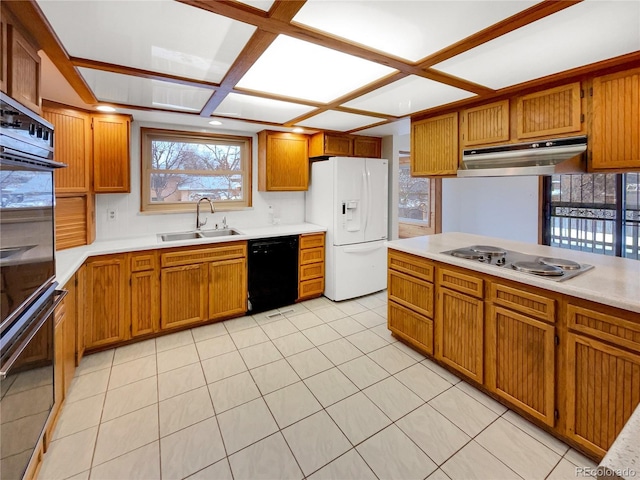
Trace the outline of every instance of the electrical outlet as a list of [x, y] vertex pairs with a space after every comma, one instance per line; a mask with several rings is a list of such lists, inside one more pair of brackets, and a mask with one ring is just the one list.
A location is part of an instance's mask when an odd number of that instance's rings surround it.
[[108, 208], [110, 209], [107, 209], [107, 221], [116, 221], [117, 219], [117, 213], [118, 213], [117, 209], [112, 208]]

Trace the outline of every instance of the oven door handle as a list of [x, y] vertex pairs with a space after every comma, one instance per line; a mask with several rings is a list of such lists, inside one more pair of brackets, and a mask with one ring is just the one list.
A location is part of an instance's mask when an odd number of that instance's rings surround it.
[[66, 290], [55, 290], [56, 297], [51, 307], [48, 308], [44, 314], [40, 316], [34, 328], [32, 328], [30, 333], [22, 342], [11, 356], [2, 366], [0, 372], [0, 379], [5, 379], [10, 369], [26, 348], [29, 343], [66, 296], [69, 292]]

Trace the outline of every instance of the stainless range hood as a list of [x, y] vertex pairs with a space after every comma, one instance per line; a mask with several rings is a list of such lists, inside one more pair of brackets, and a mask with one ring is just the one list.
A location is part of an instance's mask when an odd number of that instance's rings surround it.
[[586, 169], [585, 153], [587, 149], [587, 136], [582, 136], [568, 138], [554, 139], [549, 140], [463, 150], [462, 168], [457, 171], [457, 177], [525, 176], [550, 175], [560, 173], [584, 173]]

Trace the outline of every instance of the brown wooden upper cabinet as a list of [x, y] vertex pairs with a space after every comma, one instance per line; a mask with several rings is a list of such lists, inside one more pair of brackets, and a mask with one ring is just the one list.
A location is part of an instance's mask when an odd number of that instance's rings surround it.
[[311, 136], [309, 144], [309, 157], [340, 156], [346, 156], [374, 158], [381, 158], [381, 139], [377, 137], [373, 137], [324, 132], [319, 132]]
[[631, 70], [594, 78], [592, 89], [592, 103], [593, 119], [590, 140], [592, 153], [590, 166], [592, 170], [622, 169], [638, 170], [640, 163], [640, 67]]
[[42, 114], [45, 119], [54, 125], [55, 131], [54, 154], [55, 160], [65, 164], [67, 168], [57, 169], [54, 174], [56, 194], [65, 193], [88, 193], [91, 189], [92, 143], [91, 120], [91, 115], [87, 112], [60, 106], [55, 106], [45, 101], [43, 105]]
[[129, 153], [131, 116], [112, 114], [110, 115], [93, 115], [93, 131], [94, 189], [95, 193], [130, 193], [130, 157]]
[[518, 97], [516, 103], [517, 139], [526, 141], [536, 137], [544, 137], [581, 132], [582, 128], [581, 89], [580, 82], [546, 90]]
[[459, 159], [458, 136], [458, 112], [452, 113], [415, 122], [411, 124], [411, 176], [431, 176], [456, 175]]
[[510, 137], [509, 130], [509, 101], [506, 100], [468, 109], [461, 112], [461, 130], [463, 146], [469, 146], [508, 141]]
[[0, 30], [1, 57], [0, 62], [0, 89], [11, 97], [35, 112], [40, 113], [41, 105], [40, 58], [37, 52], [39, 47], [23, 33], [24, 29], [14, 21], [11, 14], [3, 5], [1, 13]]
[[258, 191], [304, 191], [308, 190], [309, 170], [308, 136], [294, 133], [270, 131], [264, 131], [258, 132]]

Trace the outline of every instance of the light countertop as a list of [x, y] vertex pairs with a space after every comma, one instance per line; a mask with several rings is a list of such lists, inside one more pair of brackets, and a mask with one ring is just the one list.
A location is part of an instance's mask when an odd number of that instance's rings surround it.
[[[560, 293], [631, 311], [640, 313], [640, 261], [521, 242], [463, 233], [445, 233], [433, 235], [390, 241], [385, 244], [390, 248], [445, 263]], [[558, 282], [513, 270], [455, 257], [441, 252], [473, 245], [491, 245], [526, 254], [567, 259], [583, 264], [593, 264], [594, 268], [573, 278]]]
[[238, 235], [167, 242], [159, 240], [157, 233], [151, 233], [147, 235], [95, 242], [90, 245], [57, 251], [56, 256], [56, 279], [62, 288], [86, 259], [92, 256], [154, 249], [171, 248], [183, 246], [206, 245], [234, 241], [242, 241], [251, 239], [324, 232], [327, 228], [309, 223], [293, 224], [273, 225], [249, 228], [233, 228], [241, 233]]

